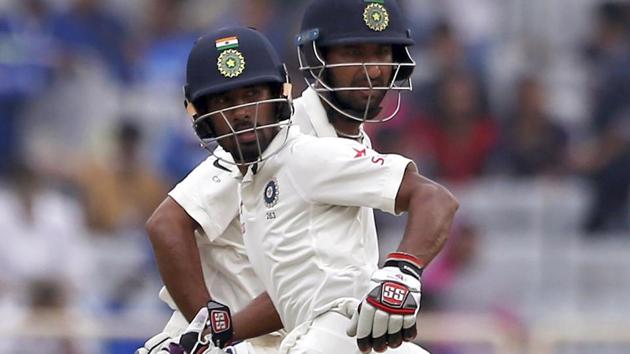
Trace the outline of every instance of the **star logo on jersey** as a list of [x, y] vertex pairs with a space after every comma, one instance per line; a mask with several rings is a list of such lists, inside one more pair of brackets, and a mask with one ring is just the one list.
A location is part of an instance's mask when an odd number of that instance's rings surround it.
[[382, 4], [382, 1], [371, 0], [369, 5], [367, 5], [365, 9], [363, 14], [363, 18], [365, 23], [371, 30], [379, 32], [384, 30], [388, 27], [389, 23], [389, 15], [386, 9]]
[[263, 197], [265, 204], [267, 208], [271, 208], [277, 204], [279, 196], [279, 190], [277, 180], [274, 178], [268, 182], [264, 189], [264, 193]]
[[366, 156], [366, 151], [368, 151], [364, 148], [362, 149], [352, 148], [355, 150], [356, 154], [354, 157], [354, 158], [358, 158]]
[[229, 49], [222, 52], [219, 56], [217, 62], [217, 66], [220, 73], [225, 77], [229, 78], [233, 78], [239, 76], [244, 71], [245, 67], [245, 59], [242, 54], [242, 53], [235, 49]]

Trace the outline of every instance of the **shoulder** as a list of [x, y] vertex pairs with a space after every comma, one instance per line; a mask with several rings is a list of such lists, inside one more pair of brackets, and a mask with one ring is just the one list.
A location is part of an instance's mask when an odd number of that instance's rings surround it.
[[359, 153], [365, 154], [366, 147], [353, 140], [347, 139], [328, 137], [317, 137], [305, 135], [301, 135], [294, 140], [290, 147], [287, 164], [295, 168], [314, 168], [318, 169], [327, 165], [334, 161], [352, 160]]

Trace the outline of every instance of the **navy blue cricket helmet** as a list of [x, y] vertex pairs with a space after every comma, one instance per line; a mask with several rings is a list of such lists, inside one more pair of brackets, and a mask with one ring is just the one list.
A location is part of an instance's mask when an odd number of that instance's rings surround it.
[[[304, 13], [300, 32], [296, 37], [299, 64], [308, 85], [320, 93], [320, 97], [335, 110], [347, 117], [362, 121], [385, 121], [393, 118], [400, 108], [400, 91], [412, 91], [411, 77], [415, 64], [407, 48], [414, 44], [409, 27], [397, 0], [313, 0]], [[322, 49], [333, 46], [355, 44], [392, 44], [392, 63], [378, 63], [379, 66], [390, 65], [393, 69], [393, 74], [388, 85], [378, 87], [371, 84], [367, 87], [334, 87], [326, 79], [327, 68], [345, 66], [368, 66], [378, 64], [362, 62], [337, 64], [327, 63]], [[379, 119], [373, 119], [364, 115], [358, 116], [340, 107], [340, 103], [335, 101], [334, 92], [358, 89], [385, 90], [398, 91], [398, 103], [393, 113], [383, 116]], [[321, 95], [325, 92], [334, 94]]]
[[[186, 108], [193, 119], [193, 127], [203, 146], [213, 152], [219, 140], [252, 131], [258, 133], [258, 130], [289, 125], [292, 112], [291, 93], [289, 78], [286, 67], [280, 60], [273, 46], [263, 34], [254, 29], [247, 27], [238, 26], [222, 28], [199, 38], [194, 44], [188, 58], [186, 70], [186, 83], [183, 88]], [[222, 119], [227, 122], [226, 112], [248, 106], [260, 105], [262, 104], [276, 104], [278, 121], [268, 125], [257, 125], [246, 131], [237, 131], [233, 129], [230, 134], [219, 136], [215, 134], [212, 123], [214, 119]], [[226, 108], [216, 112], [208, 112], [203, 99], [210, 96], [241, 88], [259, 84], [270, 84], [277, 92], [277, 97]], [[242, 155], [239, 145], [237, 153]]]

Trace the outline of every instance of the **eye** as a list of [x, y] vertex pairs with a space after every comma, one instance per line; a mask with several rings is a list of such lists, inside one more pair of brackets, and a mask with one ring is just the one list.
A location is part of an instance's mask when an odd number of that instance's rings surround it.
[[253, 88], [249, 88], [246, 92], [246, 96], [249, 98], [255, 98], [259, 96], [260, 96], [260, 88], [256, 87], [251, 87]]
[[212, 107], [220, 109], [221, 108], [225, 107], [229, 102], [228, 97], [225, 95], [218, 95], [220, 96], [215, 96], [211, 98], [210, 105], [211, 103]]
[[381, 58], [385, 58], [390, 59], [392, 56], [392, 47], [390, 46], [381, 46], [379, 49], [379, 53], [378, 53]]
[[346, 56], [353, 59], [356, 58], [362, 57], [363, 55], [362, 51], [359, 48], [355, 47], [348, 47], [345, 54], [346, 54]]

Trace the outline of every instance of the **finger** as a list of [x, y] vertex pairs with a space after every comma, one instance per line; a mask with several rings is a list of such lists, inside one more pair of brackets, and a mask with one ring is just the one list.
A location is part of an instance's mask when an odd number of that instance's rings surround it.
[[345, 302], [341, 305], [339, 309], [339, 313], [340, 313], [349, 319], [351, 319], [354, 317], [356, 312], [361, 310], [360, 309], [361, 301], [360, 301], [356, 299], [352, 299], [350, 300]]
[[369, 352], [372, 348], [372, 338], [370, 337], [366, 337], [364, 338], [357, 338], [357, 345], [360, 351], [364, 353]]
[[403, 323], [404, 319], [403, 315], [391, 315], [389, 316], [388, 329], [388, 334], [392, 335], [390, 334], [400, 333], [403, 327]]
[[401, 331], [399, 331], [399, 332], [387, 335], [387, 339], [388, 347], [392, 348], [396, 348], [400, 346], [403, 342], [403, 335]]
[[372, 329], [374, 317], [376, 310], [374, 307], [366, 303], [362, 303], [361, 311], [360, 311], [358, 316], [357, 335], [357, 343], [358, 347], [361, 352], [368, 352], [372, 347]]
[[372, 337], [375, 338], [382, 337], [386, 335], [388, 330], [389, 324], [389, 316], [385, 311], [375, 310], [372, 328]]
[[417, 335], [417, 330], [416, 325], [414, 322], [413, 326], [407, 328], [403, 328], [402, 333], [404, 342], [405, 341], [410, 341], [414, 339]]
[[395, 348], [401, 345], [403, 341], [402, 331], [403, 321], [403, 315], [391, 315], [389, 318], [388, 333], [388, 337], [387, 341], [390, 348]]
[[387, 348], [387, 334], [385, 334], [379, 337], [373, 337], [372, 340], [372, 346], [374, 351], [379, 352], [384, 352]]
[[374, 321], [374, 318], [376, 310], [373, 306], [363, 302], [361, 310], [358, 317], [357, 336], [359, 338], [372, 337], [372, 329]]
[[185, 331], [186, 332], [191, 332], [202, 333], [205, 328], [209, 315], [208, 309], [204, 306], [196, 315], [193, 319], [190, 324]]
[[162, 347], [166, 346], [166, 343], [171, 339], [168, 334], [162, 332], [154, 336], [147, 340], [144, 346], [144, 352], [139, 349], [137, 353], [145, 353], [149, 354], [151, 353], [155, 353]]

